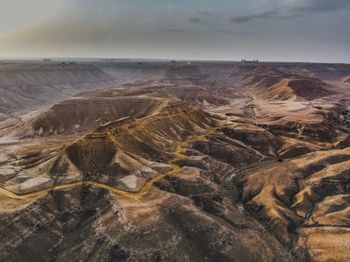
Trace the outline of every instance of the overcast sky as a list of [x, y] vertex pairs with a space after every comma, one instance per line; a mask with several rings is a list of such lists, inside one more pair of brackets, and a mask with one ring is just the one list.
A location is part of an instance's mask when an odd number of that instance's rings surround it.
[[242, 58], [266, 60], [293, 61], [350, 62], [350, 0], [29, 0], [0, 0], [0, 57], [90, 57], [210, 59], [238, 60]]

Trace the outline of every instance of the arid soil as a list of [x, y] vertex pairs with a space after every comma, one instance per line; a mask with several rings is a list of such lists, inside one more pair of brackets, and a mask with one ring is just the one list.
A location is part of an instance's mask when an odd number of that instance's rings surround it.
[[0, 65], [0, 232], [2, 239], [0, 246], [0, 261], [345, 261], [350, 261], [350, 66], [326, 64], [250, 64], [209, 62], [177, 63], [155, 62], [142, 62], [66, 64], [51, 62], [23, 63], [7, 62]]

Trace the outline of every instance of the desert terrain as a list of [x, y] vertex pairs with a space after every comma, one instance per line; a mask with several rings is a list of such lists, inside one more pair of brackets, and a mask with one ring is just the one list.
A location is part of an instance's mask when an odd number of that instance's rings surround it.
[[275, 63], [128, 61], [61, 62], [49, 61], [2, 61], [0, 65], [0, 236], [0, 261], [345, 261], [350, 261], [350, 64]]

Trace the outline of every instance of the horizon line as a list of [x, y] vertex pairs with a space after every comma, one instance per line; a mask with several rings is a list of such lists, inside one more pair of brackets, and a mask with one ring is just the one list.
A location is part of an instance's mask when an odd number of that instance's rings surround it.
[[[171, 61], [180, 62], [215, 62], [240, 63], [244, 60], [249, 61], [257, 60], [260, 64], [273, 63], [289, 63], [320, 64], [343, 64], [348, 65], [350, 62], [342, 62], [308, 61], [284, 60], [264, 60], [255, 58], [253, 59], [241, 58], [243, 59], [196, 59], [174, 58], [139, 58], [134, 58], [126, 57], [128, 58], [118, 57], [76, 57], [72, 57], [40, 56], [36, 57], [32, 56], [18, 57], [14, 57], [0, 56], [0, 62], [9, 61], [35, 61], [37, 62], [47, 60], [46, 62], [58, 62], [66, 60], [72, 60], [73, 63], [74, 60], [81, 61], [85, 60], [88, 61], [94, 61], [101, 60], [97, 62], [109, 62], [128, 61], [140, 62], [142, 61], [165, 62], [173, 62]], [[111, 60], [109, 61], [102, 61], [104, 60]]]

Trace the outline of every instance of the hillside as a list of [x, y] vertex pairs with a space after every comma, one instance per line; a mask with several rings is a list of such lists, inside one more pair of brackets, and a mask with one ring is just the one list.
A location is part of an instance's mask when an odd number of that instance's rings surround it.
[[95, 89], [101, 86], [106, 86], [113, 83], [112, 79], [100, 69], [94, 66], [87, 65], [67, 64], [54, 63], [50, 64], [37, 64], [28, 62], [23, 64], [7, 63], [0, 65], [0, 90], [1, 94], [0, 105], [0, 113], [12, 113], [17, 111], [57, 101], [75, 94], [82, 90]]
[[315, 79], [282, 79], [277, 83], [271, 82], [271, 86], [267, 85], [266, 87], [266, 82], [270, 80], [263, 79], [258, 84], [255, 91], [256, 96], [265, 100], [293, 100], [291, 101], [300, 100], [304, 100], [308, 101], [331, 95], [335, 93], [331, 86], [319, 80]]

